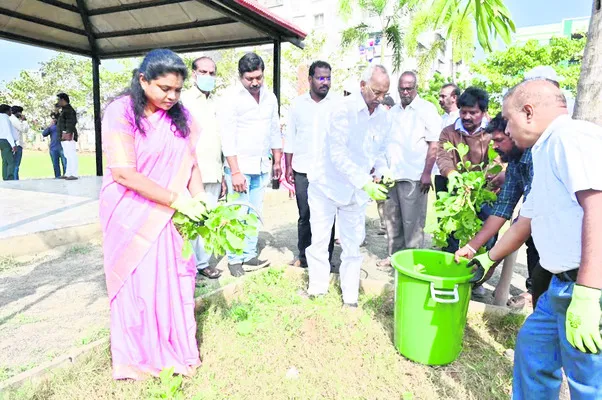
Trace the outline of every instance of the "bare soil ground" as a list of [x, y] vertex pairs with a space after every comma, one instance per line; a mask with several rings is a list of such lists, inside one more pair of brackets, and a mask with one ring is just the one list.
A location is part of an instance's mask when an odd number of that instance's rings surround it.
[[[62, 354], [69, 349], [108, 335], [109, 316], [103, 268], [102, 249], [100, 240], [17, 259], [0, 259], [0, 381], [4, 380]], [[283, 266], [292, 261], [297, 250], [296, 220], [298, 215], [295, 201], [290, 199], [285, 191], [268, 191], [264, 207], [265, 225], [260, 235], [261, 257], [270, 259], [273, 266]], [[393, 270], [382, 271], [374, 266], [377, 260], [386, 256], [386, 238], [377, 234], [378, 218], [375, 204], [371, 204], [368, 211], [366, 244], [362, 249], [365, 257], [361, 277], [394, 282]], [[218, 282], [199, 278], [197, 293], [209, 292], [235, 279], [229, 275], [225, 258], [216, 265], [225, 272]], [[518, 285], [513, 288], [514, 293], [520, 293], [520, 283], [524, 284], [526, 269], [519, 258], [519, 263], [515, 269]], [[487, 285], [488, 293], [483, 299], [490, 302], [492, 286]], [[335, 249], [335, 259], [337, 265], [341, 251], [338, 245]], [[496, 283], [497, 274], [491, 282]]]

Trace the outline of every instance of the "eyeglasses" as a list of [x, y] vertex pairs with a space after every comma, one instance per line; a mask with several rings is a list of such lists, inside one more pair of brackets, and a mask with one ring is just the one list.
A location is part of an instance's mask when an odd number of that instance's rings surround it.
[[372, 87], [368, 85], [368, 88], [371, 90], [375, 97], [380, 98], [378, 97], [383, 97], [383, 98], [390, 95], [390, 93], [388, 92], [375, 91]]
[[314, 77], [314, 79], [315, 79], [322, 83], [327, 82], [331, 82], [331, 77], [329, 76], [327, 77]]
[[405, 92], [409, 92], [413, 91], [416, 87], [415, 86], [413, 87], [399, 87], [399, 92], [401, 93]]

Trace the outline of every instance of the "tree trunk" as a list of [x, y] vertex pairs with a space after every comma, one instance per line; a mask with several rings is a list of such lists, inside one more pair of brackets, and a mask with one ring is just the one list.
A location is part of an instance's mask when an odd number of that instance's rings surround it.
[[587, 42], [585, 49], [578, 86], [577, 95], [575, 106], [574, 118], [587, 120], [602, 126], [602, 21], [602, 0], [593, 0], [592, 14], [590, 24]]

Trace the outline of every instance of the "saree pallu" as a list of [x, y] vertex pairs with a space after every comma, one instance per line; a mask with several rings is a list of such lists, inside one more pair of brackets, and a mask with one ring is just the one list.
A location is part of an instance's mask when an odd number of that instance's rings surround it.
[[157, 376], [162, 369], [173, 367], [176, 373], [190, 375], [200, 363], [199, 352], [196, 340], [196, 323], [194, 313], [194, 296], [196, 269], [193, 261], [181, 259], [183, 240], [171, 220], [174, 210], [151, 201], [115, 182], [111, 175], [110, 168], [133, 168], [159, 185], [177, 193], [186, 192], [196, 158], [194, 146], [199, 135], [194, 126], [188, 139], [175, 134], [171, 119], [165, 111], [159, 110], [144, 120], [146, 132], [143, 136], [135, 126], [130, 97], [124, 96], [113, 101], [105, 111], [102, 123], [103, 150], [107, 166], [100, 195], [100, 218], [104, 242], [104, 264], [111, 316], [111, 348], [114, 379], [144, 379], [150, 375]]

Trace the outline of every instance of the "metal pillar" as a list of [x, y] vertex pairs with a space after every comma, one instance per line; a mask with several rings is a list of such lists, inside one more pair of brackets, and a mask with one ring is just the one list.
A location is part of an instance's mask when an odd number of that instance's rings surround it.
[[93, 109], [94, 117], [95, 139], [96, 172], [97, 177], [103, 175], [102, 146], [101, 125], [100, 87], [100, 79], [99, 75], [100, 59], [97, 57], [93, 57], [92, 60], [93, 88]]
[[281, 40], [275, 39], [273, 47], [273, 90], [278, 102], [278, 110], [280, 114], [280, 103], [281, 81], [281, 76], [280, 72], [281, 62]]

